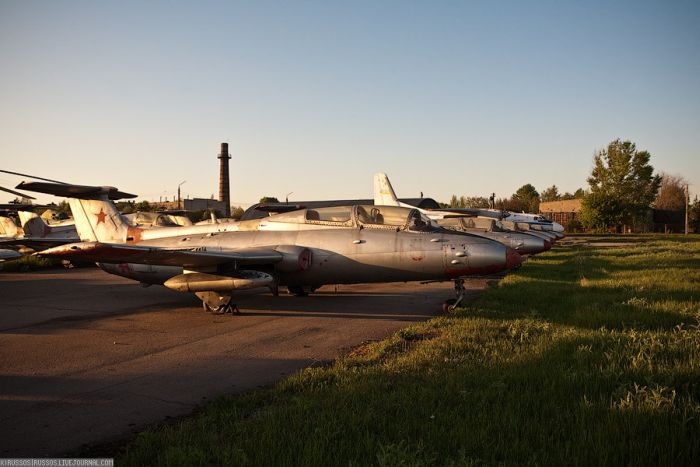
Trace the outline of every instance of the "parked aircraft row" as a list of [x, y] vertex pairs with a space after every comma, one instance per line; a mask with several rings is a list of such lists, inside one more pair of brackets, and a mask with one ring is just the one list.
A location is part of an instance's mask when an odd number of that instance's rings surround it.
[[457, 296], [446, 304], [446, 309], [453, 309], [464, 297], [464, 277], [503, 272], [519, 267], [525, 254], [534, 254], [547, 250], [560, 235], [551, 223], [535, 220], [524, 224], [449, 209], [426, 211], [399, 203], [386, 175], [378, 173], [375, 177], [375, 204], [288, 209], [271, 209], [268, 217], [237, 222], [213, 222], [197, 225], [175, 221], [166, 226], [130, 222], [117, 210], [114, 199], [136, 197], [112, 187], [82, 186], [48, 182], [23, 182], [16, 188], [69, 198], [78, 240], [37, 253], [44, 257], [96, 262], [104, 271], [137, 280], [147, 285], [160, 284], [177, 291], [194, 293], [200, 298], [206, 310], [217, 312], [238, 311], [232, 299], [238, 294], [271, 291], [276, 295], [280, 286], [285, 286], [292, 293], [302, 295], [326, 284], [409, 281], [454, 281]]

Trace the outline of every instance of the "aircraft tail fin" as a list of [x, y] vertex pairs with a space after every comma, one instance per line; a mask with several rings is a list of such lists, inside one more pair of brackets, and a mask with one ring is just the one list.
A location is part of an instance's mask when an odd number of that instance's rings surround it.
[[51, 229], [41, 217], [35, 213], [27, 211], [18, 211], [18, 215], [20, 219], [21, 225], [25, 235], [26, 236], [37, 238], [41, 238], [47, 236]]
[[15, 223], [10, 217], [0, 216], [0, 236], [15, 237], [21, 233], [21, 229], [17, 227]]
[[376, 173], [374, 176], [374, 205], [396, 206], [400, 205], [393, 188], [386, 174], [384, 173]]
[[22, 182], [17, 188], [67, 197], [75, 222], [77, 233], [82, 241], [96, 241], [110, 243], [122, 243], [138, 239], [141, 229], [130, 226], [124, 217], [120, 214], [112, 200], [123, 198], [132, 198], [136, 196], [120, 192], [115, 187], [98, 187], [36, 182]]
[[75, 220], [76, 229], [81, 240], [86, 241], [96, 241], [110, 243], [123, 243], [134, 239], [131, 230], [141, 231], [137, 228], [132, 228], [117, 209], [115, 204], [105, 195], [103, 199], [84, 199], [72, 198], [68, 199], [73, 216]]

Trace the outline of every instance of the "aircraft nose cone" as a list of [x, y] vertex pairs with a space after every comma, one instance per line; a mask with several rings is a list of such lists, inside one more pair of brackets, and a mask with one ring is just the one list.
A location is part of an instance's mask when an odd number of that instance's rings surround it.
[[506, 269], [513, 269], [519, 267], [522, 263], [522, 259], [521, 255], [511, 248], [507, 248], [506, 255]]

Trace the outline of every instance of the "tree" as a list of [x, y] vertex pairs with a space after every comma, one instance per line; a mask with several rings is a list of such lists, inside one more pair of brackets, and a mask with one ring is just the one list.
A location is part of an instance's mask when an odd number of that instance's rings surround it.
[[467, 197], [465, 201], [465, 207], [470, 208], [489, 208], [489, 199], [485, 197]]
[[135, 204], [133, 201], [120, 201], [115, 203], [117, 208], [120, 213], [125, 214], [130, 214], [134, 212], [134, 208]]
[[656, 197], [661, 180], [660, 176], [653, 174], [653, 168], [649, 163], [651, 155], [648, 151], [642, 150], [638, 151], [634, 143], [617, 139], [594, 155], [594, 167], [588, 180], [590, 191], [583, 199], [581, 218], [584, 226], [600, 229], [604, 229], [614, 225], [629, 225], [642, 218]]
[[682, 176], [673, 176], [665, 173], [661, 175], [661, 181], [658, 192], [653, 206], [657, 209], [675, 211], [685, 211], [685, 189], [687, 182]]
[[279, 203], [279, 201], [276, 197], [272, 197], [264, 196], [258, 201], [262, 204], [275, 203]]
[[601, 232], [607, 230], [610, 225], [621, 225], [624, 220], [623, 209], [617, 199], [596, 192], [590, 194], [583, 199], [581, 208], [580, 217], [581, 224], [586, 227]]
[[516, 211], [523, 211], [533, 213], [539, 212], [539, 204], [540, 200], [539, 195], [535, 188], [532, 184], [527, 183], [518, 189], [511, 198], [509, 209]]
[[696, 233], [700, 233], [700, 201], [696, 196], [694, 201], [689, 207], [688, 218], [689, 216], [689, 225], [690, 229]]
[[556, 185], [552, 185], [552, 186], [546, 189], [541, 193], [540, 197], [540, 201], [543, 202], [557, 201], [561, 199], [558, 189]]
[[231, 211], [231, 213], [230, 217], [236, 220], [240, 219], [244, 213], [244, 209], [240, 206], [238, 206]]
[[153, 211], [153, 208], [148, 201], [142, 201], [135, 204], [133, 208], [133, 212], [149, 212]]
[[70, 217], [72, 214], [69, 203], [67, 200], [62, 200], [57, 206], [55, 210], [56, 211], [58, 216], [63, 219]]
[[483, 197], [470, 197], [460, 196], [459, 199], [456, 195], [452, 195], [448, 207], [461, 208], [489, 208], [489, 202], [487, 198]]
[[578, 188], [574, 193], [566, 192], [560, 196], [561, 200], [582, 199], [586, 194], [585, 190], [581, 189], [583, 188]]

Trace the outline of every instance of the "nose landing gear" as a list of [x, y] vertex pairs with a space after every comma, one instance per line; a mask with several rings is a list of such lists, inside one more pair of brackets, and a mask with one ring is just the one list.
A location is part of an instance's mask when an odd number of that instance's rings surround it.
[[465, 293], [464, 280], [460, 278], [454, 280], [454, 286], [456, 294], [456, 298], [452, 299], [446, 300], [443, 305], [443, 311], [446, 313], [452, 313], [459, 305], [463, 299]]

